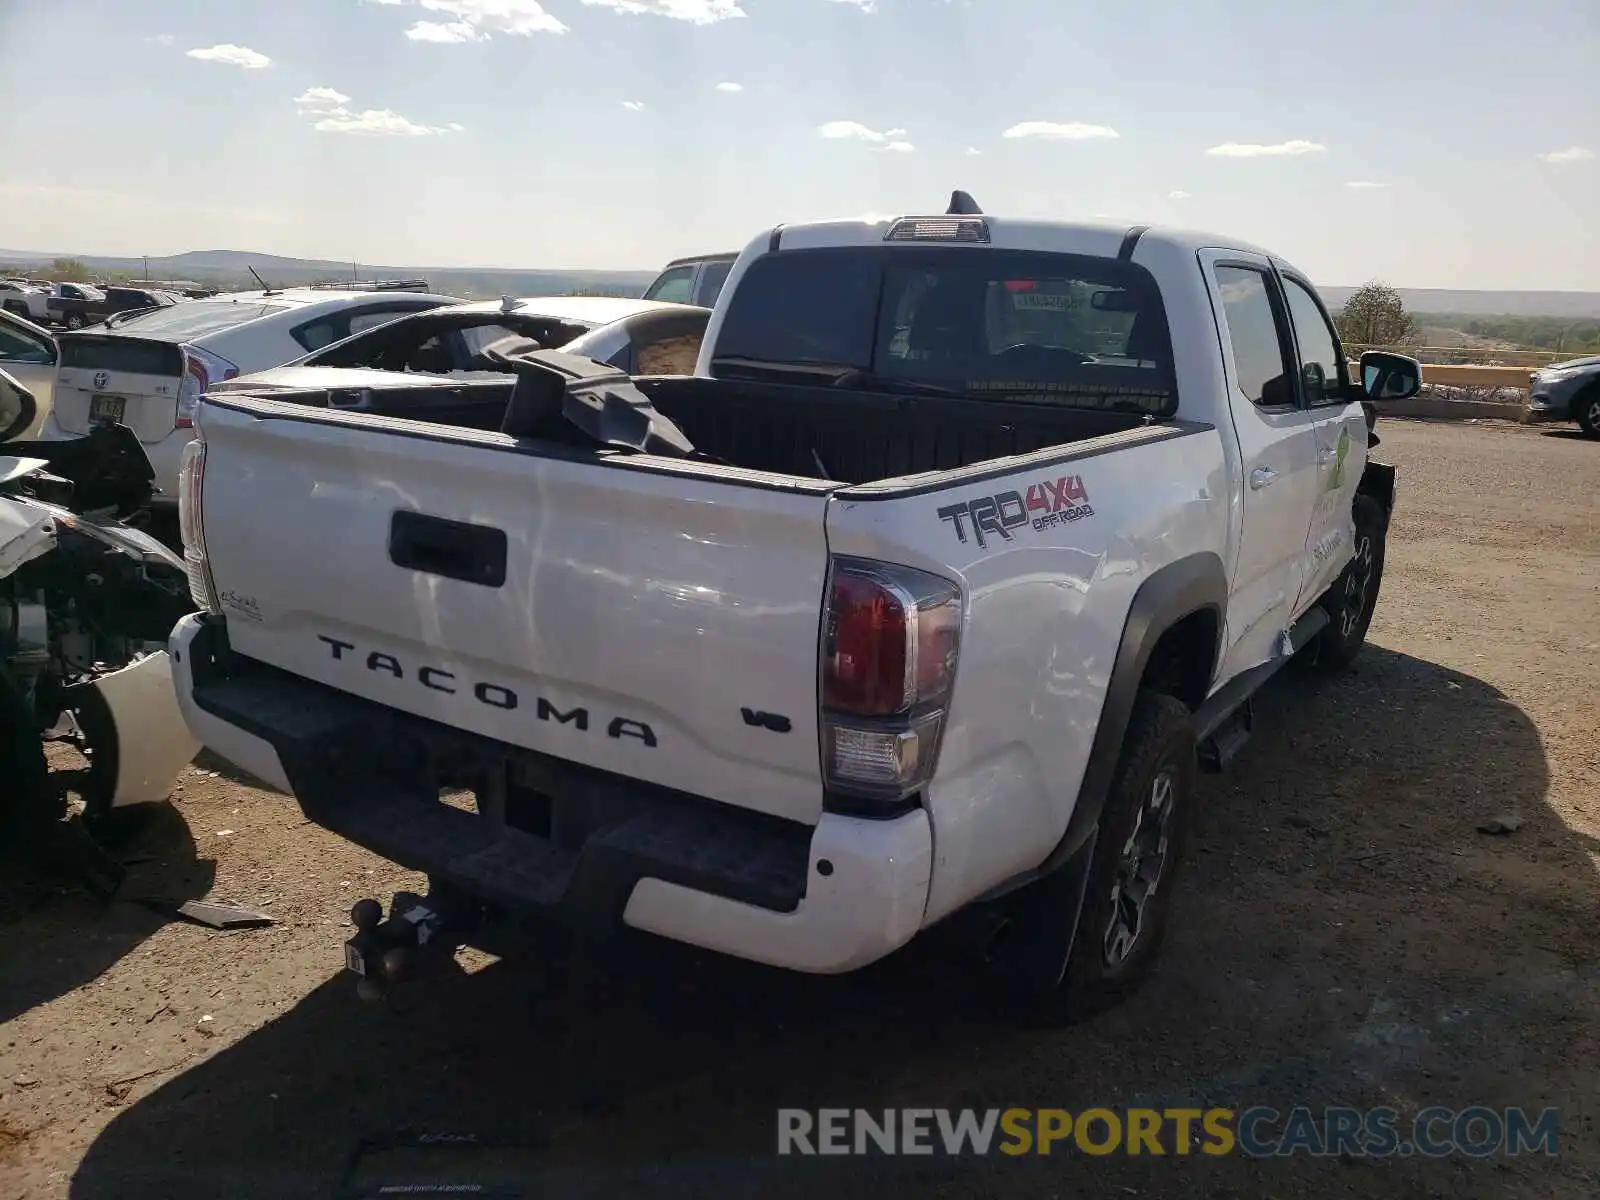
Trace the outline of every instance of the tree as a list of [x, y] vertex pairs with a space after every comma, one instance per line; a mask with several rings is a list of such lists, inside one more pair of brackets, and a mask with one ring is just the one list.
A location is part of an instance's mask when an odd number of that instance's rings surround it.
[[86, 264], [78, 259], [55, 259], [50, 263], [45, 272], [48, 277], [57, 282], [87, 282], [90, 274]]
[[1416, 322], [1405, 310], [1400, 296], [1396, 290], [1378, 281], [1368, 281], [1350, 297], [1336, 321], [1343, 342], [1359, 346], [1387, 346], [1402, 345], [1414, 340], [1418, 333]]

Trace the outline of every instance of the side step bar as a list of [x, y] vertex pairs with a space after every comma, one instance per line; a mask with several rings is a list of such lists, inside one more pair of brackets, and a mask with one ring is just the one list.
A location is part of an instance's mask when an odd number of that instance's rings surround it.
[[1195, 714], [1200, 767], [1209, 772], [1220, 772], [1234, 759], [1248, 741], [1253, 729], [1253, 698], [1263, 685], [1276, 675], [1286, 664], [1328, 626], [1330, 618], [1320, 605], [1309, 609], [1289, 632], [1289, 650], [1236, 676], [1205, 701]]

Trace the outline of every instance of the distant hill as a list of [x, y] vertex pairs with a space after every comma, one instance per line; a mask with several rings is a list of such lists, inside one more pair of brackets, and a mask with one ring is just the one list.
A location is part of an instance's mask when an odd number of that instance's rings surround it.
[[[0, 263], [31, 268], [59, 258], [77, 258], [93, 272], [122, 274], [168, 280], [183, 279], [211, 285], [254, 287], [248, 268], [253, 266], [273, 286], [351, 278], [353, 268], [362, 279], [424, 277], [435, 290], [471, 298], [590, 291], [637, 295], [654, 279], [657, 270], [616, 271], [580, 269], [416, 267], [315, 260], [236, 250], [192, 251], [166, 257], [111, 257], [66, 253], [0, 249]], [[1600, 319], [1600, 292], [1554, 291], [1491, 291], [1400, 288], [1400, 293], [1409, 311], [1434, 314]], [[1318, 286], [1329, 306], [1340, 308], [1357, 288], [1352, 286]]]
[[[1600, 319], [1600, 292], [1556, 291], [1493, 291], [1397, 288], [1407, 310], [1419, 313], [1470, 314], [1480, 316], [1543, 316], [1580, 319]], [[1318, 286], [1319, 292], [1330, 307], [1339, 309], [1358, 288], [1348, 286]]]
[[156, 280], [187, 280], [211, 286], [255, 288], [251, 266], [273, 287], [331, 280], [401, 278], [425, 278], [434, 291], [470, 298], [594, 291], [638, 296], [655, 277], [656, 270], [634, 271], [416, 267], [303, 259], [262, 253], [230, 250], [192, 251], [170, 256], [121, 257], [0, 249], [0, 263], [27, 268], [30, 272], [58, 258], [76, 258], [97, 274], [120, 274]]

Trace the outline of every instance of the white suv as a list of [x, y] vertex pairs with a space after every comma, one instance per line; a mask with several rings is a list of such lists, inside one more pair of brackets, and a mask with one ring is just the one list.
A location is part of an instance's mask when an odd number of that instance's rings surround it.
[[40, 434], [45, 440], [64, 440], [85, 435], [96, 420], [125, 424], [138, 436], [155, 469], [156, 505], [176, 505], [178, 469], [183, 448], [192, 437], [192, 419], [200, 396], [215, 382], [281, 365], [351, 335], [415, 312], [461, 302], [455, 297], [419, 292], [372, 290], [337, 290], [319, 287], [230, 293], [110, 320], [102, 328], [59, 336], [60, 356], [51, 412]]
[[48, 291], [30, 284], [22, 279], [0, 279], [0, 308], [36, 322], [46, 320], [48, 316]]

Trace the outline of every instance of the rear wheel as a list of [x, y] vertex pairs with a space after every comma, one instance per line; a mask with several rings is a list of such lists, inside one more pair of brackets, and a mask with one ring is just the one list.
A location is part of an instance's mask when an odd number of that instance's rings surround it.
[[71, 312], [66, 315], [63, 322], [66, 328], [73, 331], [81, 330], [85, 324], [85, 319], [82, 314], [75, 312]]
[[1174, 879], [1182, 856], [1196, 776], [1196, 746], [1190, 712], [1180, 700], [1152, 691], [1139, 693], [1087, 864], [1087, 878], [1071, 864], [1017, 893], [1009, 900], [1011, 932], [1025, 946], [1029, 960], [1010, 973], [1032, 1015], [1051, 1022], [1075, 1022], [1113, 1005], [1136, 989], [1150, 972], [1163, 939]]
[[1600, 439], [1600, 386], [1592, 386], [1572, 400], [1573, 414], [1581, 430], [1587, 437]]

